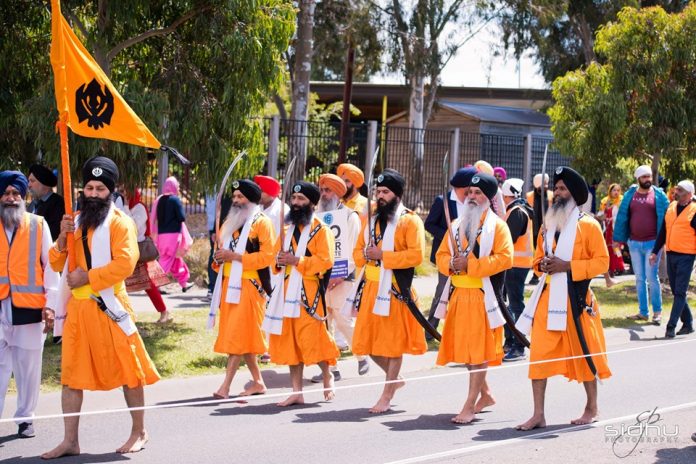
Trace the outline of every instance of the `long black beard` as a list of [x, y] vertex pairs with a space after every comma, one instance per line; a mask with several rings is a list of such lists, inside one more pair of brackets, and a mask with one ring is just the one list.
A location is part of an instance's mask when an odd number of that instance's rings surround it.
[[381, 223], [388, 222], [392, 220], [396, 212], [400, 200], [397, 196], [394, 199], [382, 205], [378, 200], [376, 210], [376, 219]]
[[643, 182], [639, 182], [639, 186], [643, 189], [647, 189], [651, 187], [652, 186], [652, 182], [648, 180], [648, 181]]
[[306, 226], [306, 225], [310, 224], [312, 217], [314, 211], [311, 203], [304, 206], [292, 206], [285, 218], [285, 223], [291, 223], [297, 226], [300, 225]]
[[24, 201], [22, 201], [16, 205], [10, 205], [0, 204], [0, 218], [2, 221], [3, 226], [9, 229], [13, 229], [19, 225], [20, 225], [26, 211]]
[[102, 224], [105, 220], [108, 214], [112, 200], [111, 201], [111, 195], [105, 199], [89, 197], [91, 198], [83, 198], [80, 211], [80, 228], [94, 229]]
[[344, 196], [343, 197], [344, 200], [349, 200], [353, 195], [355, 191], [355, 187], [352, 185], [349, 187], [347, 187], [347, 190]]

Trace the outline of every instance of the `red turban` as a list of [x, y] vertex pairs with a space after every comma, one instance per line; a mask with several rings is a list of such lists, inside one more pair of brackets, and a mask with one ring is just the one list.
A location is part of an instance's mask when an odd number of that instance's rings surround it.
[[254, 182], [259, 185], [262, 191], [272, 197], [276, 197], [280, 194], [281, 190], [281, 185], [275, 178], [267, 176], [261, 175], [256, 175], [254, 178]]

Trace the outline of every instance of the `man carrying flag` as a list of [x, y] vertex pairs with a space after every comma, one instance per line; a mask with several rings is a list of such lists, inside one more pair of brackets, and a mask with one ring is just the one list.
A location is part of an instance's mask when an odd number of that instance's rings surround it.
[[[61, 224], [61, 233], [48, 255], [53, 271], [63, 271], [61, 282], [62, 301], [58, 303], [56, 311], [55, 334], [63, 336], [61, 368], [62, 400], [63, 414], [80, 413], [84, 390], [111, 390], [122, 387], [127, 406], [135, 408], [144, 406], [144, 385], [155, 383], [160, 378], [144, 347], [143, 342], [134, 323], [134, 316], [123, 281], [132, 274], [139, 257], [135, 225], [127, 215], [114, 207], [111, 196], [119, 175], [116, 165], [110, 158], [98, 156], [87, 161], [83, 167], [84, 203], [76, 220], [67, 214]], [[80, 453], [78, 437], [79, 416], [64, 417], [65, 435], [62, 444], [41, 456], [48, 459]], [[148, 439], [144, 424], [144, 410], [131, 411], [132, 422], [131, 435], [116, 451], [120, 453], [137, 452], [144, 446]], [[77, 268], [71, 272], [67, 266], [67, 233], [75, 233]]]

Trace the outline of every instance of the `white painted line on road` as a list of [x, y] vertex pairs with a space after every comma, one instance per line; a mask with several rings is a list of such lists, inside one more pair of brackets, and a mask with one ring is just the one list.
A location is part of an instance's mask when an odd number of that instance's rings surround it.
[[[432, 460], [453, 457], [493, 448], [497, 448], [523, 442], [526, 440], [542, 438], [550, 435], [581, 431], [587, 429], [600, 427], [611, 424], [628, 420], [635, 420], [641, 412], [599, 421], [595, 422], [591, 424], [571, 426], [566, 428], [550, 430], [509, 439], [501, 440], [488, 443], [464, 447], [451, 450], [424, 455], [386, 463], [387, 464], [405, 464], [426, 462]], [[689, 402], [662, 408], [657, 408], [656, 412], [661, 413], [677, 411], [696, 407], [696, 402]]]
[[[288, 397], [292, 392], [276, 393], [252, 396], [238, 397], [233, 397], [226, 399], [213, 399], [209, 400], [173, 402], [165, 404], [148, 405], [140, 407], [85, 411], [74, 413], [65, 413], [0, 419], [0, 424], [10, 422], [34, 421], [39, 420], [83, 416], [163, 409], [231, 403], [259, 401], [267, 399]], [[653, 344], [598, 353], [559, 358], [529, 362], [519, 362], [499, 365], [488, 368], [488, 372], [566, 360], [579, 359], [591, 356], [612, 355], [657, 348], [671, 347], [677, 345], [696, 342], [696, 338], [676, 340], [661, 344]], [[471, 369], [438, 374], [386, 381], [380, 381], [333, 387], [334, 391], [381, 386], [388, 384], [401, 382], [403, 380], [410, 382], [466, 375], [487, 369]], [[326, 388], [303, 390], [302, 395], [322, 393], [332, 389]]]

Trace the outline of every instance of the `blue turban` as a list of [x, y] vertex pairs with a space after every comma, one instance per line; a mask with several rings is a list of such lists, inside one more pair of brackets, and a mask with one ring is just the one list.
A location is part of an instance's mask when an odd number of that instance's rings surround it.
[[24, 174], [18, 171], [2, 171], [0, 174], [0, 194], [4, 194], [8, 186], [11, 186], [17, 189], [20, 193], [23, 198], [26, 194], [28, 186], [28, 181]]
[[454, 174], [450, 180], [450, 185], [456, 188], [460, 188], [469, 187], [472, 179], [478, 172], [475, 167], [464, 167], [466, 168], [461, 168]]

